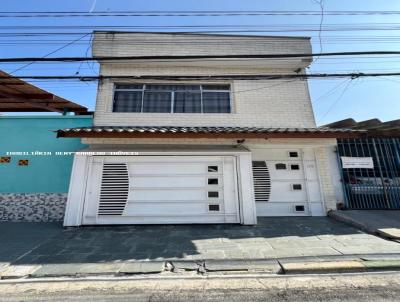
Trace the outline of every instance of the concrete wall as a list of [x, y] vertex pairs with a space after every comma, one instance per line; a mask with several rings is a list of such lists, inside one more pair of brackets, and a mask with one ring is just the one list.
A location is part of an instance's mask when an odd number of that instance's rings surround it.
[[[314, 127], [315, 123], [309, 95], [307, 82], [299, 79], [209, 81], [194, 81], [199, 84], [210, 83], [223, 83], [231, 85], [232, 113], [228, 114], [138, 113], [112, 113], [114, 83], [129, 83], [129, 80], [104, 79], [99, 84], [94, 121], [95, 126], [121, 126], [126, 125], [149, 126], [247, 126], [270, 127]], [[209, 55], [306, 53], [311, 53], [311, 46], [308, 38], [262, 37], [198, 35], [117, 34], [96, 33], [92, 50], [95, 56], [116, 56]], [[118, 62], [102, 62], [100, 72], [104, 76], [152, 76], [191, 75], [202, 76], [219, 75], [294, 74], [298, 72], [303, 73], [306, 66], [310, 63], [308, 59], [297, 58], [281, 60], [255, 59], [206, 60], [168, 61], [158, 61], [150, 60]], [[135, 79], [135, 83], [145, 83], [152, 82]], [[167, 83], [168, 81], [152, 81], [159, 83]]]
[[307, 53], [311, 52], [311, 46], [309, 38], [305, 37], [254, 36], [238, 35], [218, 35], [196, 34], [138, 33], [128, 33], [96, 32], [93, 41], [93, 56], [150, 56], [208, 55], [260, 54], [287, 53]]
[[[55, 130], [65, 128], [92, 125], [92, 116], [0, 116], [0, 157], [11, 157], [10, 163], [0, 163], [0, 221], [58, 221], [63, 219], [72, 166], [73, 155], [55, 155], [54, 152], [74, 152], [82, 149], [86, 146], [81, 143], [80, 139], [56, 138]], [[22, 159], [27, 159], [30, 163], [26, 166], [19, 166], [18, 161]], [[51, 155], [32, 155], [31, 152], [51, 152]], [[24, 155], [8, 155], [7, 152], [28, 152]]]
[[[95, 126], [121, 126], [125, 125], [148, 126], [233, 126], [284, 127], [316, 127], [306, 81], [300, 80], [288, 80], [230, 81], [232, 93], [232, 113], [228, 114], [170, 113], [134, 113], [112, 112], [114, 82], [110, 80], [104, 80], [99, 84], [94, 121]], [[156, 69], [148, 68], [144, 69], [118, 65], [102, 66], [102, 75], [133, 75], [156, 74], [160, 75], [183, 74], [194, 74], [231, 73], [227, 70], [205, 69], [183, 67]], [[243, 73], [248, 70], [239, 70]]]
[[[11, 155], [11, 163], [0, 163], [0, 193], [39, 193], [43, 192], [52, 193], [66, 193], [68, 189], [73, 157], [72, 155], [66, 156], [56, 156], [53, 152], [62, 151], [76, 151], [86, 147], [80, 141], [80, 139], [60, 138], [56, 138], [55, 130], [65, 128], [84, 126], [90, 126], [92, 123], [92, 116], [2, 116], [0, 119], [0, 156], [8, 156], [6, 152], [52, 152], [52, 155], [37, 156], [31, 155]], [[29, 159], [29, 166], [19, 166], [17, 161], [21, 159]]]

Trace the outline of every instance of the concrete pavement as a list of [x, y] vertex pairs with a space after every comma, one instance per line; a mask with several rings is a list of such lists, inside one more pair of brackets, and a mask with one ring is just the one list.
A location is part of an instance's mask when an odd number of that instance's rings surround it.
[[122, 261], [174, 260], [235, 259], [268, 259], [300, 257], [336, 256], [362, 254], [400, 253], [400, 244], [379, 238], [325, 217], [282, 217], [278, 218], [260, 218], [257, 226], [225, 225], [158, 225], [82, 227], [64, 230], [60, 224], [44, 223], [0, 223], [0, 262], [19, 264], [96, 263]]
[[397, 240], [400, 240], [400, 210], [347, 210], [345, 211], [332, 211], [328, 214], [335, 220], [340, 221], [364, 231], [372, 234], [376, 234], [384, 238], [389, 238]]
[[376, 261], [382, 262], [382, 269], [398, 269], [400, 258], [400, 244], [371, 235], [325, 217], [284, 217], [280, 218], [260, 218], [258, 226], [222, 225], [178, 225], [104, 226], [63, 229], [60, 224], [42, 223], [0, 223], [0, 270], [3, 279], [29, 276], [34, 277], [100, 275], [117, 275], [191, 272], [206, 274], [217, 272], [261, 272], [266, 274], [347, 271], [363, 271], [380, 269]]

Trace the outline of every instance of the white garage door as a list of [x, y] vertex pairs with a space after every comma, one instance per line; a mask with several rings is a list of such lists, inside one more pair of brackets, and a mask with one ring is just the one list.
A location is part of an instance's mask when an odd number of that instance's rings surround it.
[[253, 158], [253, 172], [255, 195], [258, 216], [324, 216], [325, 214], [320, 188], [317, 169], [313, 149], [256, 149], [252, 150]]
[[119, 156], [104, 157], [94, 157], [89, 169], [89, 175], [83, 215], [83, 224], [139, 224], [194, 223], [240, 223], [236, 177], [235, 157], [231, 156]]

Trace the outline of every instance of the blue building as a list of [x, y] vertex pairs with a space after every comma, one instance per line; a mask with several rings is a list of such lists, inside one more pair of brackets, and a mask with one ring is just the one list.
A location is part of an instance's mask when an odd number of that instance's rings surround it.
[[[55, 130], [63, 128], [92, 126], [92, 115], [87, 112], [87, 108], [64, 99], [11, 76], [12, 83], [19, 83], [18, 90], [4, 79], [0, 79], [0, 112], [46, 112], [58, 112], [60, 115], [0, 115], [0, 221], [51, 221], [62, 220], [65, 206], [70, 179], [74, 152], [85, 148], [79, 138], [65, 139], [58, 139]], [[75, 115], [69, 115], [68, 112], [75, 112]], [[8, 74], [0, 72], [3, 77]]]
[[82, 145], [79, 138], [65, 139], [58, 139], [54, 130], [71, 127], [92, 126], [92, 116], [88, 115], [66, 116], [0, 116], [0, 221], [49, 221], [62, 220], [64, 213], [73, 159], [73, 152], [83, 149], [86, 145]]

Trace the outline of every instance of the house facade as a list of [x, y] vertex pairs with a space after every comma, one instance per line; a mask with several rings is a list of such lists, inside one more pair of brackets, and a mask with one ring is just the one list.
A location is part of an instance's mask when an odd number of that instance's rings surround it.
[[271, 58], [256, 58], [252, 55], [297, 54], [311, 54], [311, 46], [309, 38], [178, 34], [95, 32], [93, 43], [93, 57], [116, 58], [100, 61], [100, 76], [93, 127], [59, 129], [58, 135], [67, 139], [79, 137], [90, 147], [75, 156], [64, 222], [65, 226], [104, 224], [222, 223], [257, 224], [257, 216], [322, 216], [332, 209], [336, 209], [336, 200], [332, 178], [331, 148], [336, 145], [336, 137], [352, 137], [357, 133], [344, 129], [316, 129], [306, 78], [289, 76], [304, 74], [311, 61], [309, 57]]

